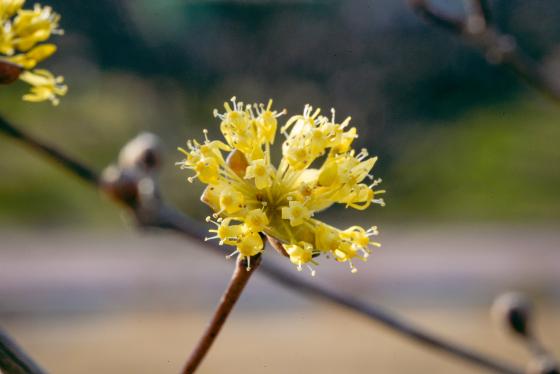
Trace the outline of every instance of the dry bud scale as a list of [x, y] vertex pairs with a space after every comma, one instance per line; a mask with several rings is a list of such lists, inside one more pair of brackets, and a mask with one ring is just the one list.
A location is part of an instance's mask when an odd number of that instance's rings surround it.
[[44, 42], [54, 34], [63, 34], [63, 30], [59, 28], [60, 15], [52, 11], [51, 7], [35, 4], [33, 9], [23, 9], [24, 0], [0, 0], [0, 83], [10, 83], [17, 78], [31, 85], [31, 92], [23, 96], [24, 100], [34, 102], [49, 100], [54, 106], [60, 102], [58, 97], [66, 94], [67, 86], [63, 84], [64, 79], [60, 76], [55, 76], [49, 71], [35, 68], [38, 63], [46, 59], [56, 52], [57, 48], [54, 44]]
[[357, 272], [353, 262], [357, 258], [365, 261], [372, 246], [381, 246], [371, 238], [379, 233], [376, 227], [365, 228], [354, 226], [341, 230], [315, 219], [313, 215], [337, 203], [362, 211], [374, 203], [383, 206], [385, 202], [378, 196], [386, 191], [374, 189], [382, 180], [373, 178], [371, 171], [378, 158], [368, 156], [366, 149], [356, 152], [351, 145], [357, 135], [355, 127], [349, 128], [350, 116], [340, 123], [336, 122], [334, 108], [329, 117], [321, 115], [319, 110], [306, 105], [302, 114], [290, 117], [280, 129], [285, 138], [282, 147], [282, 157], [277, 168], [271, 161], [271, 146], [274, 142], [278, 125], [278, 118], [287, 112], [272, 110], [272, 100], [266, 105], [245, 105], [234, 98], [224, 104], [225, 112], [214, 111], [214, 116], [220, 120], [220, 128], [226, 142], [209, 139], [204, 129], [204, 141], [188, 140], [186, 149], [178, 148], [187, 157], [177, 164], [183, 169], [190, 169], [196, 174], [187, 178], [191, 183], [196, 177], [207, 186], [200, 199], [214, 210], [213, 216], [206, 219], [216, 226], [209, 231], [214, 235], [206, 239], [217, 239], [222, 244], [235, 246], [236, 250], [228, 256], [239, 255], [247, 259], [263, 251], [264, 245], [261, 233], [281, 243], [285, 253], [300, 271], [306, 265], [314, 276], [317, 256], [322, 254], [341, 262], [348, 263], [352, 272]]

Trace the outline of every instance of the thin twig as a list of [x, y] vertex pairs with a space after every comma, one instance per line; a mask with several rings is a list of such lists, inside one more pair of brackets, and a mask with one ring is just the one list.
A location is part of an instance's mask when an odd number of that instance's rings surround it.
[[447, 14], [431, 5], [429, 0], [409, 0], [409, 4], [416, 13], [430, 23], [458, 36], [477, 48], [483, 55], [489, 63], [505, 66], [514, 72], [518, 77], [556, 103], [560, 103], [560, 86], [548, 77], [541, 65], [522, 51], [519, 47], [513, 35], [503, 33], [494, 23], [492, 19], [490, 9], [487, 2], [483, 0], [464, 0], [466, 13], [465, 17], [461, 19]]
[[[268, 278], [289, 289], [350, 310], [363, 317], [367, 318], [404, 337], [409, 338], [421, 344], [469, 363], [498, 373], [511, 374], [522, 374], [524, 370], [459, 344], [451, 342], [432, 333], [398, 316], [393, 312], [378, 305], [366, 303], [351, 296], [345, 295], [300, 278], [288, 273], [275, 264], [265, 262], [260, 265], [260, 273]], [[178, 232], [190, 238], [199, 239], [206, 231], [198, 230], [197, 225], [185, 224], [182, 219], [180, 213], [168, 210], [163, 216], [164, 227]], [[222, 254], [221, 248], [206, 242], [207, 246], [216, 249]]]
[[85, 181], [85, 182], [97, 185], [99, 179], [97, 174], [90, 168], [63, 153], [54, 147], [47, 144], [20, 130], [16, 127], [0, 116], [0, 131], [6, 135], [22, 143], [26, 146], [30, 147], [35, 151], [42, 154], [52, 161], [57, 163], [73, 175]]
[[369, 304], [352, 297], [306, 281], [289, 276], [278, 267], [263, 264], [262, 271], [267, 277], [290, 289], [296, 289], [300, 292], [310, 296], [348, 309], [363, 317], [367, 318], [404, 337], [409, 338], [424, 346], [431, 348], [464, 361], [464, 362], [499, 373], [510, 374], [523, 374], [523, 370], [514, 366], [461, 345], [437, 336], [398, 316], [393, 312], [378, 305]]
[[0, 373], [9, 374], [44, 374], [45, 372], [20, 348], [13, 339], [8, 336], [4, 331], [0, 330]]
[[208, 326], [192, 352], [182, 372], [184, 374], [190, 374], [194, 373], [208, 352], [213, 343], [240, 296], [253, 272], [257, 269], [261, 261], [260, 254], [250, 258], [250, 267], [246, 258], [238, 257], [235, 269], [229, 284], [219, 303], [218, 307], [215, 312]]
[[[522, 374], [523, 370], [501, 362], [496, 359], [458, 344], [449, 342], [397, 316], [392, 312], [374, 304], [367, 304], [357, 299], [333, 291], [301, 279], [270, 263], [264, 263], [260, 266], [262, 274], [282, 285], [294, 291], [300, 292], [348, 309], [382, 325], [394, 332], [429, 347], [464, 361], [498, 373], [511, 374]], [[32, 144], [27, 143], [31, 137], [18, 130], [23, 136], [18, 137], [25, 145], [30, 145], [33, 150], [38, 150], [42, 154], [46, 154], [66, 170], [108, 193], [123, 204], [129, 207], [142, 227], [167, 229], [202, 242], [206, 248], [212, 248], [214, 252], [224, 255], [222, 248], [202, 241], [207, 232], [198, 223], [174, 209], [163, 204], [157, 193], [155, 201], [149, 201], [148, 208], [144, 208], [142, 204], [138, 204], [138, 199], [124, 199], [119, 196], [128, 196], [128, 193], [122, 195], [114, 192], [114, 188], [106, 188], [103, 183], [97, 183], [97, 179], [84, 177], [79, 171], [83, 169], [87, 170], [86, 175], [97, 175], [86, 167], [72, 160], [59, 151], [53, 152], [44, 152], [43, 150], [52, 148], [36, 140]], [[0, 131], [5, 133], [10, 129], [8, 133], [11, 137], [13, 126], [1, 125]], [[125, 190], [129, 190], [130, 179], [126, 181]], [[0, 124], [8, 122], [0, 118]], [[80, 165], [79, 169], [73, 165]]]

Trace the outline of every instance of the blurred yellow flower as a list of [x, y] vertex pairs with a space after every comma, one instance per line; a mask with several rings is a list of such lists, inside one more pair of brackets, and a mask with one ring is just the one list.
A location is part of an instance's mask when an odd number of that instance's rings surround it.
[[[59, 102], [58, 96], [64, 96], [68, 88], [63, 83], [63, 78], [54, 76], [46, 70], [33, 70], [38, 63], [46, 59], [56, 52], [56, 46], [50, 43], [40, 44], [50, 38], [54, 34], [64, 34], [58, 24], [60, 17], [57, 13], [53, 12], [51, 7], [35, 4], [34, 9], [22, 9], [25, 0], [0, 0], [0, 64], [15, 64], [20, 70], [8, 69], [0, 69], [0, 71], [7, 72], [11, 74], [20, 74], [19, 78], [32, 86], [30, 94], [24, 95], [23, 100], [35, 102], [49, 100], [56, 106]], [[9, 83], [13, 80], [8, 77], [0, 77], [0, 82]]]
[[300, 271], [305, 264], [315, 274], [316, 257], [321, 254], [340, 262], [347, 262], [353, 272], [357, 271], [352, 260], [358, 258], [365, 261], [372, 247], [381, 245], [370, 238], [379, 234], [376, 227], [365, 229], [359, 226], [353, 226], [345, 230], [340, 230], [314, 218], [314, 214], [338, 203], [359, 210], [365, 209], [374, 203], [384, 206], [384, 200], [378, 197], [386, 191], [374, 189], [382, 180], [373, 178], [371, 171], [377, 158], [369, 156], [365, 149], [358, 153], [350, 147], [357, 136], [355, 127], [348, 129], [350, 117], [340, 123], [336, 122], [334, 108], [330, 117], [321, 116], [319, 110], [306, 105], [302, 114], [290, 117], [280, 131], [285, 137], [282, 147], [282, 158], [277, 168], [271, 163], [271, 147], [275, 138], [279, 117], [286, 113], [272, 110], [272, 100], [266, 107], [262, 104], [246, 105], [232, 98], [230, 103], [224, 103], [225, 113], [213, 112], [220, 121], [220, 129], [226, 141], [210, 141], [204, 129], [205, 140], [201, 143], [195, 140], [188, 140], [186, 149], [178, 148], [187, 157], [177, 164], [183, 169], [190, 169], [196, 174], [187, 179], [192, 182], [195, 177], [208, 186], [200, 198], [214, 210], [213, 216], [206, 219], [217, 227], [209, 231], [215, 235], [206, 239], [218, 239], [221, 244], [235, 246], [236, 250], [228, 256], [237, 255], [248, 258], [261, 252], [265, 249], [261, 234], [274, 238], [283, 245], [284, 252]]

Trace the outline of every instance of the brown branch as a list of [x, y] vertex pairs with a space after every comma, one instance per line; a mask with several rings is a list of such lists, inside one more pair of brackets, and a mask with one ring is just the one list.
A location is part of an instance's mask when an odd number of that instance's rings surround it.
[[409, 3], [413, 10], [422, 17], [431, 22], [439, 26], [452, 32], [458, 33], [462, 32], [464, 26], [463, 21], [457, 18], [443, 13], [436, 9], [432, 7], [428, 6], [425, 0], [409, 0]]
[[246, 258], [238, 257], [235, 269], [229, 284], [208, 326], [192, 352], [182, 372], [184, 374], [190, 374], [194, 373], [208, 352], [225, 322], [239, 298], [253, 272], [257, 269], [261, 261], [261, 254], [249, 258], [250, 268]]
[[99, 179], [97, 174], [90, 168], [63, 153], [54, 147], [47, 144], [20, 130], [16, 127], [0, 116], [0, 131], [9, 137], [21, 143], [39, 153], [45, 156], [50, 160], [60, 165], [64, 170], [88, 183], [97, 185]]
[[487, 1], [481, 0], [465, 0], [466, 16], [462, 19], [456, 18], [437, 9], [427, 0], [409, 0], [409, 4], [414, 11], [428, 22], [460, 37], [466, 42], [477, 47], [489, 63], [504, 66], [508, 68], [529, 85], [556, 103], [560, 103], [560, 86], [554, 83], [545, 73], [539, 63], [524, 53], [518, 46], [514, 36], [501, 32], [493, 22]]
[[[0, 117], [0, 131], [13, 138], [12, 133], [20, 134], [17, 138], [34, 150], [47, 155], [60, 166], [106, 193], [119, 203], [129, 208], [141, 227], [166, 229], [200, 241], [205, 248], [210, 248], [216, 253], [223, 255], [223, 248], [202, 241], [207, 231], [197, 222], [163, 203], [158, 190], [156, 177], [157, 170], [150, 169], [147, 156], [155, 151], [147, 142], [144, 150], [133, 139], [120, 154], [135, 154], [136, 159], [125, 158], [120, 161], [119, 165], [108, 168], [101, 179], [86, 177], [97, 174], [60, 152], [44, 144], [10, 125]], [[290, 289], [350, 310], [377, 323], [402, 336], [466, 362], [498, 373], [511, 374], [522, 374], [523, 370], [456, 343], [452, 343], [399, 317], [391, 311], [374, 304], [367, 304], [359, 300], [303, 280], [270, 263], [263, 263], [260, 267], [263, 275]], [[138, 185], [151, 185], [150, 193], [142, 193]], [[137, 148], [132, 152], [125, 152], [132, 144]]]
[[10, 338], [4, 331], [0, 330], [0, 372], [6, 374], [44, 374], [45, 372], [20, 348], [13, 339]]

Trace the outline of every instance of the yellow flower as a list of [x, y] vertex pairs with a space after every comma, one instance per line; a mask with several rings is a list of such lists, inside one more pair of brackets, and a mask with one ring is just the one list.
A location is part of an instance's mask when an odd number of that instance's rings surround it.
[[274, 170], [274, 168], [263, 159], [258, 159], [260, 160], [255, 160], [250, 163], [246, 170], [245, 179], [254, 179], [255, 187], [260, 190], [268, 188], [272, 185]]
[[49, 71], [41, 69], [37, 69], [31, 72], [28, 71], [24, 72], [20, 75], [20, 79], [25, 82], [30, 84], [32, 87], [30, 93], [23, 96], [24, 101], [37, 102], [48, 100], [50, 100], [54, 106], [59, 104], [58, 96], [62, 96], [66, 94], [67, 90], [67, 86], [63, 84], [64, 79], [60, 76], [55, 78]]
[[[385, 191], [374, 189], [382, 180], [373, 178], [371, 171], [377, 159], [369, 156], [366, 150], [356, 151], [352, 149], [352, 142], [358, 136], [355, 128], [347, 129], [351, 118], [336, 123], [334, 109], [329, 117], [322, 116], [319, 111], [306, 104], [302, 114], [290, 117], [279, 131], [286, 136], [282, 146], [282, 157], [277, 167], [271, 163], [271, 146], [275, 139], [279, 116], [286, 113], [273, 110], [271, 100], [266, 107], [262, 104], [246, 105], [232, 97], [231, 103], [224, 103], [225, 112], [214, 111], [214, 115], [220, 120], [220, 128], [226, 143], [209, 140], [204, 129], [205, 141], [188, 140], [186, 149], [179, 148], [186, 158], [177, 164], [182, 168], [191, 170], [196, 174], [187, 178], [191, 183], [195, 177], [207, 186], [200, 199], [214, 210], [214, 221], [210, 216], [206, 219], [218, 227], [209, 231], [216, 234], [208, 239], [217, 239], [223, 244], [235, 246], [236, 250], [227, 257], [237, 255], [248, 258], [264, 251], [263, 236], [273, 237], [282, 244], [284, 252], [300, 271], [305, 264], [315, 274], [311, 265], [317, 265], [316, 258], [321, 255], [349, 264], [352, 272], [357, 271], [352, 261], [356, 258], [366, 260], [372, 247], [381, 245], [371, 239], [379, 233], [376, 227], [365, 229], [357, 225], [341, 230], [313, 218], [315, 213], [323, 210], [336, 203], [359, 210], [365, 209], [372, 204], [384, 205], [384, 200], [378, 197]], [[368, 178], [374, 182], [365, 183]]]
[[235, 213], [243, 208], [244, 197], [242, 193], [230, 187], [225, 187], [220, 193], [219, 200], [219, 204], [221, 209], [220, 213], [223, 211], [229, 214]]
[[[313, 246], [310, 244], [303, 241], [297, 244], [288, 244], [284, 246], [287, 254], [288, 254], [291, 262], [297, 266], [298, 271], [302, 271], [302, 265], [314, 261], [312, 260], [313, 252]], [[316, 272], [311, 268], [310, 268], [312, 276]]]
[[57, 48], [54, 44], [43, 44], [33, 48], [25, 54], [20, 54], [7, 58], [7, 60], [20, 66], [24, 69], [29, 70], [33, 69], [38, 63], [44, 60], [49, 57], [56, 52]]
[[257, 232], [263, 231], [267, 226], [269, 222], [268, 218], [265, 212], [261, 209], [253, 209], [246, 214], [244, 221], [248, 228]]
[[291, 201], [288, 203], [288, 207], [281, 207], [281, 215], [282, 219], [289, 220], [291, 226], [297, 226], [302, 224], [311, 217], [312, 213], [302, 202], [296, 201]]
[[[0, 64], [12, 63], [17, 65], [24, 71], [18, 76], [21, 80], [31, 85], [31, 93], [24, 95], [23, 100], [35, 102], [49, 100], [54, 106], [59, 103], [58, 96], [66, 95], [67, 87], [62, 84], [64, 77], [56, 77], [46, 70], [33, 70], [37, 64], [54, 54], [57, 48], [54, 44], [38, 44], [47, 40], [54, 34], [64, 34], [58, 24], [60, 17], [57, 13], [53, 12], [51, 7], [35, 4], [34, 9], [22, 9], [24, 0], [0, 0]], [[7, 77], [0, 77], [0, 81], [9, 82], [18, 78], [16, 74], [11, 80]]]

